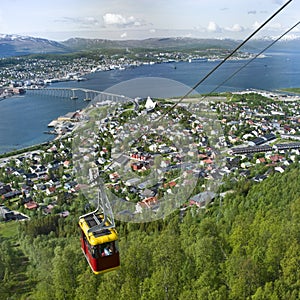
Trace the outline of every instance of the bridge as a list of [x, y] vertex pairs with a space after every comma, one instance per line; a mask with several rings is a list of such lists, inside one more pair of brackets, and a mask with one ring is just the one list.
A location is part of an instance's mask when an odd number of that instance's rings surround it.
[[41, 88], [27, 89], [26, 92], [28, 94], [34, 94], [44, 96], [58, 97], [67, 98], [74, 100], [81, 99], [85, 101], [89, 101], [94, 100], [98, 102], [111, 101], [117, 103], [135, 102], [133, 99], [122, 95], [118, 95], [89, 89], [81, 88], [54, 88]]

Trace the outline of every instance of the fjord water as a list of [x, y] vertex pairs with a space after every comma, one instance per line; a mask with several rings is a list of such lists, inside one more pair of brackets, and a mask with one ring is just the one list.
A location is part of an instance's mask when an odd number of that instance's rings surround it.
[[[274, 90], [289, 87], [295, 87], [300, 85], [300, 51], [288, 51], [284, 52], [269, 52], [266, 57], [257, 59], [252, 62], [224, 85], [217, 91], [227, 91], [242, 90], [254, 88], [255, 89]], [[129, 80], [136, 78], [149, 77], [156, 77], [172, 79], [191, 87], [217, 65], [220, 62], [214, 61], [191, 62], [177, 62], [149, 65], [145, 65], [135, 68], [131, 68], [124, 70], [118, 70], [94, 73], [86, 77], [90, 80], [79, 82], [66, 82], [58, 83], [57, 86], [82, 87], [103, 91], [107, 89], [112, 92], [115, 90], [110, 86]], [[245, 60], [233, 61], [228, 61], [224, 64], [211, 76], [197, 88], [197, 93], [208, 93], [222, 82], [247, 62]], [[134, 88], [136, 90], [124, 91], [124, 96], [137, 97], [141, 97], [146, 96], [148, 91], [153, 93], [155, 89], [159, 89], [162, 93], [159, 97], [165, 97], [174, 96], [171, 91], [167, 91], [165, 95], [161, 86], [149, 87], [145, 84]]]
[[3, 153], [45, 142], [54, 139], [53, 135], [43, 133], [48, 130], [47, 125], [54, 119], [71, 111], [75, 111], [84, 107], [85, 103], [82, 101], [74, 101], [69, 99], [63, 98], [44, 96], [38, 96], [26, 95], [24, 96], [20, 96], [8, 98], [0, 101], [0, 111], [1, 115], [0, 122], [0, 153]]
[[[64, 98], [25, 94], [24, 96], [8, 98], [0, 101], [0, 153], [7, 152], [51, 140], [54, 136], [43, 133], [48, 130], [47, 124], [65, 113], [81, 109], [87, 105], [82, 99], [74, 100]], [[154, 84], [147, 84], [147, 80], [138, 81], [129, 88], [120, 83], [137, 78], [147, 78], [154, 77], [165, 78], [177, 81], [191, 87], [211, 70], [219, 62], [213, 61], [189, 62], [175, 62], [142, 66], [123, 70], [116, 70], [93, 73], [85, 76], [88, 80], [79, 82], [65, 82], [57, 83], [52, 87], [78, 87], [120, 94], [131, 97], [145, 97], [149, 95], [153, 97], [169, 97], [181, 95], [182, 90], [166, 86], [166, 80], [158, 81]], [[273, 90], [290, 87], [300, 87], [300, 52], [294, 51], [286, 51], [282, 52], [270, 52], [263, 58], [256, 59], [216, 91], [231, 91], [251, 89]], [[246, 63], [242, 60], [227, 61], [209, 78], [197, 88], [197, 93], [207, 93], [211, 91], [238, 69]]]

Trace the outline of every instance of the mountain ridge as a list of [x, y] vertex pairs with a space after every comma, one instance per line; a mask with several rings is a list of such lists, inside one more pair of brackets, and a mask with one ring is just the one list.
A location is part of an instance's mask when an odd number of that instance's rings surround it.
[[[150, 38], [139, 40], [113, 40], [105, 39], [83, 38], [76, 37], [60, 42], [38, 37], [24, 36], [13, 34], [0, 34], [0, 57], [5, 57], [18, 56], [32, 54], [39, 54], [70, 53], [90, 50], [119, 49], [124, 49], [137, 48], [151, 50], [186, 50], [197, 49], [201, 50], [214, 48], [223, 49], [233, 49], [237, 47], [241, 41], [230, 39], [195, 38], [185, 37]], [[259, 39], [254, 39], [248, 42], [244, 49], [248, 50], [265, 47], [276, 38], [272, 37], [264, 37]], [[275, 47], [281, 46], [281, 48], [286, 46], [293, 47], [300, 45], [300, 38], [293, 36], [278, 42]]]
[[99, 39], [77, 38], [75, 37], [62, 42], [62, 44], [68, 47], [75, 49], [82, 50], [94, 48], [105, 48], [109, 47], [114, 48], [139, 48], [156, 49], [189, 48], [197, 47], [206, 48], [210, 47], [227, 48], [231, 48], [236, 46], [237, 42], [233, 40], [227, 39], [222, 40], [218, 39], [205, 39], [183, 38], [172, 38], [168, 37], [164, 38], [150, 38], [139, 40], [117, 40]]
[[30, 54], [51, 53], [66, 53], [71, 51], [67, 47], [60, 43], [55, 41], [42, 38], [38, 38], [29, 36], [14, 35], [4, 34], [0, 34], [0, 57], [6, 57], [26, 55]]

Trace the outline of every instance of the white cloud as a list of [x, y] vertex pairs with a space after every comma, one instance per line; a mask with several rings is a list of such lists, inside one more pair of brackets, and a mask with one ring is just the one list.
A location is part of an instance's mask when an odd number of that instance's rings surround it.
[[266, 26], [268, 29], [282, 29], [283, 28], [281, 24], [279, 23], [271, 23]]
[[77, 18], [69, 17], [65, 17], [61, 19], [57, 20], [56, 21], [56, 22], [60, 22], [72, 24], [78, 24], [84, 27], [86, 27], [99, 26], [100, 24], [99, 20], [94, 17], [90, 16], [88, 17], [75, 17]]
[[235, 24], [231, 27], [228, 27], [224, 28], [228, 31], [235, 32], [240, 32], [244, 31], [244, 29], [241, 25], [237, 24]]
[[108, 13], [104, 15], [103, 18], [105, 25], [125, 25], [127, 23], [126, 18], [125, 19], [122, 15], [118, 14], [116, 14]]
[[3, 19], [1, 14], [1, 10], [0, 13], [0, 32], [3, 32], [4, 25], [3, 27], [4, 23], [3, 25]]
[[292, 31], [293, 32], [300, 32], [300, 28], [299, 27], [295, 27]]
[[210, 21], [207, 27], [207, 30], [210, 32], [217, 32], [221, 31], [220, 27], [214, 22], [212, 21]]
[[122, 38], [126, 38], [127, 37], [127, 33], [125, 32], [123, 33], [122, 33], [120, 37]]
[[128, 17], [124, 16], [120, 14], [110, 13], [106, 13], [103, 17], [104, 22], [105, 26], [109, 26], [126, 27], [132, 26], [135, 27], [139, 27], [144, 25], [144, 23], [143, 21], [132, 16]]
[[[285, 28], [284, 27], [281, 23], [275, 22], [277, 23], [270, 23], [265, 26], [265, 30], [272, 31], [281, 31]], [[260, 26], [263, 24], [257, 21], [250, 27], [254, 30], [255, 30]]]
[[156, 29], [150, 29], [149, 32], [151, 33], [155, 33], [156, 31]]
[[258, 28], [260, 25], [261, 27], [261, 23], [260, 23], [257, 21], [256, 20], [252, 26], [252, 30], [253, 28], [254, 30]]
[[224, 31], [233, 32], [241, 32], [245, 30], [245, 28], [239, 24], [235, 24], [230, 27], [220, 27], [219, 25], [212, 21], [211, 20], [206, 28], [207, 31], [211, 33], [224, 32]]

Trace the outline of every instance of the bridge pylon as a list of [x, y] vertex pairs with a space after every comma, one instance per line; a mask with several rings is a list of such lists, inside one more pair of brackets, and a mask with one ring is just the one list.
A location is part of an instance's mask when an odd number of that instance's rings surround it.
[[75, 91], [77, 90], [73, 89], [72, 90], [72, 94], [70, 98], [71, 100], [75, 100], [78, 99], [78, 96], [76, 96]]

